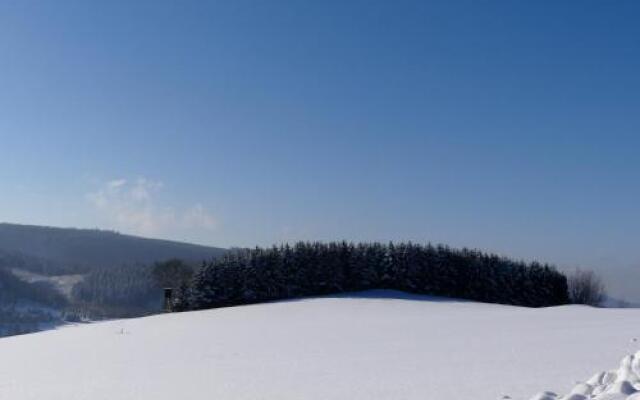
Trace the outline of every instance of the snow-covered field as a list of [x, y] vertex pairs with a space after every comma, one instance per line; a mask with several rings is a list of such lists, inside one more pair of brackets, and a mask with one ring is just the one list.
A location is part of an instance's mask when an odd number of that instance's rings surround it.
[[[532, 309], [405, 295], [397, 292], [375, 291], [360, 295], [331, 297], [247, 306], [73, 326], [46, 332], [0, 339], [0, 399], [24, 400], [147, 399], [151, 400], [196, 399], [275, 399], [350, 399], [491, 400], [507, 398], [526, 400], [543, 391], [568, 394], [578, 381], [585, 381], [598, 372], [617, 368], [622, 357], [636, 352], [640, 346], [640, 309], [595, 309], [579, 306]], [[592, 383], [596, 386], [615, 380], [633, 380], [638, 361], [629, 358], [620, 374], [595, 377]], [[618, 391], [624, 384], [606, 386]], [[576, 391], [592, 390], [582, 385]]]

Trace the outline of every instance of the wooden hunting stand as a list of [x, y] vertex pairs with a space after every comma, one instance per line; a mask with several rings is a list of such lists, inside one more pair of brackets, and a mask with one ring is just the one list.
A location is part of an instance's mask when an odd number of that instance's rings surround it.
[[164, 303], [163, 308], [164, 312], [172, 312], [173, 310], [172, 304], [173, 304], [172, 298], [173, 296], [173, 288], [164, 288]]

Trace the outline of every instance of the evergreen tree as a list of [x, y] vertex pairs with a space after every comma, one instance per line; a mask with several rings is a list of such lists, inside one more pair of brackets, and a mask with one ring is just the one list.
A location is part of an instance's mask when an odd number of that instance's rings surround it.
[[239, 250], [204, 265], [194, 276], [190, 283], [181, 287], [175, 305], [178, 310], [199, 309], [253, 303], [288, 298], [381, 288], [402, 290], [414, 293], [455, 297], [481, 301], [535, 307], [564, 304], [568, 301], [566, 277], [550, 266], [533, 263], [528, 264], [469, 249], [456, 250], [445, 246], [419, 245], [408, 243], [389, 244], [371, 243], [352, 244], [343, 241], [338, 243], [302, 242], [265, 249]]

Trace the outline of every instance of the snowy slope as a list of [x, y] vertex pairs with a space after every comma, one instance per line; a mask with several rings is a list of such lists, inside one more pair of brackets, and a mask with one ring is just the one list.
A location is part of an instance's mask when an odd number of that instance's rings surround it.
[[631, 340], [640, 336], [640, 309], [595, 309], [578, 306], [532, 309], [423, 297], [412, 297], [395, 292], [375, 291], [362, 295], [313, 299], [238, 307], [65, 327], [54, 331], [0, 339], [0, 399], [65, 399], [155, 399], [298, 399], [418, 399], [423, 400], [529, 398], [544, 390], [568, 394], [578, 380], [586, 380], [596, 372], [615, 368], [624, 354], [635, 353], [639, 344]]

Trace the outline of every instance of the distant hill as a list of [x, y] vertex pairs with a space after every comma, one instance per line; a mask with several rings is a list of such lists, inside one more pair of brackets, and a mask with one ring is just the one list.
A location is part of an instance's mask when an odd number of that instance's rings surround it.
[[0, 223], [0, 267], [16, 267], [47, 274], [82, 272], [91, 269], [125, 265], [146, 264], [171, 258], [178, 258], [194, 264], [217, 257], [224, 253], [225, 249], [165, 240], [149, 239], [108, 231], [84, 229], [48, 227]]

